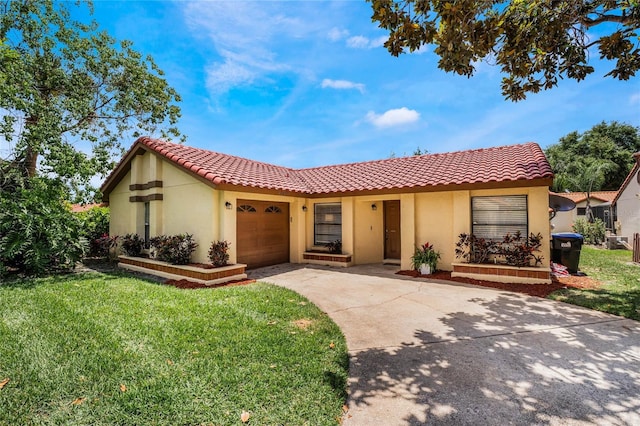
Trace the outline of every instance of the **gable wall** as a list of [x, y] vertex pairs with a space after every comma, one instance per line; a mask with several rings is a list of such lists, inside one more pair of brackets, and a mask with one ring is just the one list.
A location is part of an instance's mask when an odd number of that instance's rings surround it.
[[631, 177], [630, 181], [624, 190], [620, 195], [617, 201], [617, 215], [620, 228], [619, 229], [618, 235], [629, 237], [630, 241], [634, 233], [640, 233], [640, 183], [638, 183], [638, 174], [640, 171], [637, 171], [635, 175]]

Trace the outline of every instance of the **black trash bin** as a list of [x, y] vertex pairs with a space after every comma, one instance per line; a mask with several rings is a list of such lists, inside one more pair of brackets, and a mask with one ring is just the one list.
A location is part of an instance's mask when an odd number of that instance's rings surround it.
[[574, 274], [578, 272], [580, 253], [583, 242], [583, 235], [576, 233], [557, 233], [552, 235], [552, 261], [566, 266], [569, 272]]

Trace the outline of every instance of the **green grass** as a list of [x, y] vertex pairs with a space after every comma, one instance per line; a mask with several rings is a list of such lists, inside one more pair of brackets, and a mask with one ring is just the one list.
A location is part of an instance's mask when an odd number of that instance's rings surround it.
[[[348, 358], [345, 340], [338, 327], [316, 307], [294, 292], [266, 284], [199, 290], [182, 290], [120, 275], [80, 274], [0, 284], [0, 381], [11, 379], [0, 391], [0, 425], [80, 424], [221, 425], [242, 424], [240, 417], [243, 410], [251, 414], [250, 425], [290, 424], [335, 425], [345, 399]], [[293, 321], [307, 318], [312, 324], [306, 329], [301, 329]]]
[[640, 266], [631, 264], [632, 252], [628, 250], [604, 250], [586, 246], [582, 248], [580, 260], [580, 270], [604, 284], [599, 290], [564, 289], [552, 293], [549, 298], [633, 319], [640, 320]]

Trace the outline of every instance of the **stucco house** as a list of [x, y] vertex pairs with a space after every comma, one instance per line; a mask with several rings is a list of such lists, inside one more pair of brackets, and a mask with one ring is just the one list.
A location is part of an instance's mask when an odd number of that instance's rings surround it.
[[[552, 231], [555, 233], [568, 232], [573, 232], [573, 225], [577, 219], [581, 218], [586, 220], [586, 214], [587, 196], [585, 192], [564, 192], [556, 195], [571, 199], [576, 205], [575, 209], [568, 211], [559, 211], [552, 220]], [[613, 201], [618, 193], [618, 191], [595, 191], [590, 193], [590, 204], [594, 217], [602, 219], [606, 227], [610, 231], [614, 232], [615, 211], [612, 207]]]
[[[207, 263], [207, 252], [212, 240], [226, 240], [231, 243], [230, 261], [247, 264], [249, 268], [288, 262], [297, 263], [340, 263], [345, 266], [356, 264], [390, 263], [409, 270], [415, 246], [428, 241], [441, 253], [438, 269], [451, 270], [456, 261], [454, 250], [460, 233], [473, 233], [480, 236], [500, 238], [508, 232], [539, 233], [543, 234], [543, 281], [549, 282], [549, 191], [554, 176], [542, 150], [534, 143], [439, 154], [433, 154], [303, 169], [292, 169], [164, 141], [143, 137], [136, 140], [101, 188], [111, 211], [111, 235], [137, 233], [146, 239], [161, 234], [192, 233], [199, 244], [192, 260]], [[343, 257], [320, 253], [326, 243], [341, 239]]]
[[617, 210], [616, 233], [620, 236], [627, 236], [631, 242], [634, 233], [640, 233], [640, 152], [633, 155], [636, 162], [620, 188], [615, 198], [612, 203]]

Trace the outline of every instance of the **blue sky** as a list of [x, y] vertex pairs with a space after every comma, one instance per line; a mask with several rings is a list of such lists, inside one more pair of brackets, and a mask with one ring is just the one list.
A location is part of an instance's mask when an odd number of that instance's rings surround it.
[[[170, 83], [182, 96], [180, 129], [186, 136], [189, 145], [295, 168], [378, 159], [411, 154], [417, 147], [434, 153], [535, 141], [544, 148], [573, 130], [583, 132], [599, 122], [616, 120], [640, 127], [640, 78], [623, 82], [603, 77], [611, 68], [592, 54], [596, 72], [580, 83], [564, 79], [556, 89], [529, 95], [527, 100], [516, 103], [504, 100], [500, 92], [501, 75], [498, 68], [480, 62], [476, 76], [469, 79], [440, 71], [432, 47], [394, 59], [382, 46], [386, 33], [371, 22], [371, 5], [363, 1], [334, 1], [226, 2], [96, 1], [94, 19], [117, 39], [130, 39], [139, 52], [152, 55]], [[128, 147], [133, 141], [122, 141]]]

